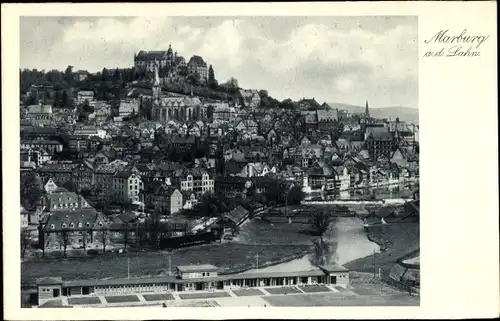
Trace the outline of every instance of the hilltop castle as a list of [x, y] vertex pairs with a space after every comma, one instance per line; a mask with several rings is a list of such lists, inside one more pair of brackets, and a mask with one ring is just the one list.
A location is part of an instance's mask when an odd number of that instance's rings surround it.
[[179, 76], [187, 76], [191, 74], [199, 74], [201, 82], [205, 82], [208, 78], [208, 68], [206, 63], [202, 57], [195, 55], [190, 58], [189, 62], [186, 63], [185, 59], [181, 56], [178, 56], [177, 51], [173, 51], [170, 44], [167, 51], [145, 51], [141, 50], [138, 54], [134, 54], [134, 67], [138, 70], [145, 70], [148, 72], [154, 72], [156, 63], [158, 66], [158, 71], [161, 76], [165, 78], [171, 78]]

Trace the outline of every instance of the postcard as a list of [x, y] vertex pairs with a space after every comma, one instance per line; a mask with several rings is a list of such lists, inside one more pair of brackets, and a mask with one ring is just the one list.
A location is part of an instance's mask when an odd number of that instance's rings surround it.
[[5, 316], [12, 320], [116, 319], [375, 318], [458, 318], [499, 316], [498, 240], [497, 57], [495, 2], [286, 3], [59, 4], [2, 5], [3, 163]]

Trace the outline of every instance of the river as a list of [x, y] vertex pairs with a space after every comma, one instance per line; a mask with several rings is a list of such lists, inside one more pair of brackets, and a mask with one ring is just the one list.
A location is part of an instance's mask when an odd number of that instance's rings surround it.
[[[335, 219], [329, 232], [326, 233], [324, 238], [336, 245], [336, 254], [330, 264], [342, 265], [353, 260], [371, 255], [375, 252], [380, 252], [379, 246], [368, 239], [364, 230], [363, 222], [360, 218], [346, 217], [341, 217]], [[287, 272], [315, 270], [318, 269], [310, 261], [309, 254], [304, 257], [280, 264], [260, 269], [253, 269], [245, 272], [245, 273], [289, 271]]]

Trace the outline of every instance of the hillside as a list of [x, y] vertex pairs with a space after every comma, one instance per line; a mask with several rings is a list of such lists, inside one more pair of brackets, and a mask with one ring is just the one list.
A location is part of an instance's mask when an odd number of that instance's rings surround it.
[[[383, 107], [379, 108], [370, 108], [370, 115], [376, 118], [387, 118], [396, 119], [397, 116], [402, 121], [413, 122], [417, 124], [419, 123], [419, 111], [420, 110], [406, 107]], [[347, 110], [350, 113], [365, 113], [365, 107], [340, 103], [327, 103], [333, 108], [335, 108]]]

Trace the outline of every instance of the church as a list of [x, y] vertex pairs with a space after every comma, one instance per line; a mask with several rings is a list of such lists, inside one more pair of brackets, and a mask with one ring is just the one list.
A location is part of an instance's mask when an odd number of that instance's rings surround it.
[[154, 75], [152, 89], [151, 114], [152, 120], [160, 122], [167, 122], [172, 120], [182, 122], [194, 121], [202, 119], [204, 115], [204, 110], [200, 99], [193, 96], [192, 91], [190, 96], [162, 96], [161, 90], [161, 86], [158, 69], [159, 69], [159, 63], [154, 61]]

